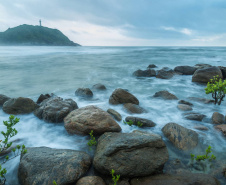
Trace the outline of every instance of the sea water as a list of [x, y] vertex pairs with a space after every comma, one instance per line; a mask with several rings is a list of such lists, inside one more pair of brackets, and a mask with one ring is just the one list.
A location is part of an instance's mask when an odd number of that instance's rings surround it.
[[[211, 95], [206, 95], [204, 90], [205, 86], [192, 82], [192, 76], [177, 75], [170, 79], [159, 79], [154, 77], [148, 78], [137, 78], [131, 75], [137, 69], [146, 69], [149, 64], [155, 64], [160, 69], [163, 67], [173, 68], [180, 65], [188, 65], [192, 66], [199, 63], [203, 63], [218, 66], [226, 66], [226, 47], [0, 47], [0, 93], [12, 97], [27, 97], [36, 101], [40, 94], [52, 93], [63, 98], [71, 98], [76, 101], [79, 107], [83, 107], [89, 105], [95, 105], [105, 110], [112, 108], [119, 112], [124, 120], [129, 114], [123, 109], [122, 105], [113, 106], [108, 103], [109, 98], [114, 89], [119, 88], [126, 89], [137, 97], [140, 102], [140, 106], [149, 112], [136, 116], [152, 120], [156, 123], [155, 127], [142, 129], [134, 126], [130, 127], [122, 122], [118, 122], [122, 128], [122, 132], [127, 133], [137, 129], [156, 133], [161, 135], [167, 145], [171, 159], [178, 158], [182, 160], [190, 158], [190, 153], [199, 154], [204, 154], [208, 145], [212, 145], [212, 151], [220, 162], [226, 164], [226, 139], [220, 132], [214, 129], [214, 125], [209, 121], [214, 111], [226, 115], [226, 100], [220, 106], [195, 102], [191, 102], [194, 104], [193, 111], [204, 114], [208, 117], [202, 122], [185, 120], [181, 112], [177, 108], [178, 101], [168, 101], [152, 98], [156, 91], [166, 90], [174, 94], [180, 99], [187, 100], [188, 97], [192, 97], [211, 98]], [[20, 122], [14, 127], [18, 130], [18, 134], [12, 140], [19, 139], [18, 144], [24, 144], [28, 147], [37, 147], [44, 146], [53, 148], [68, 149], [87, 151], [87, 146], [88, 136], [69, 135], [62, 124], [55, 124], [47, 123], [39, 119], [32, 114], [26, 115], [18, 115]], [[182, 152], [175, 148], [164, 136], [161, 130], [163, 126], [170, 122], [175, 122], [185, 127], [196, 131], [199, 135], [199, 145], [194, 149], [187, 152]], [[75, 96], [75, 90], [80, 87], [90, 88], [96, 83], [102, 83], [107, 87], [107, 91], [103, 92], [94, 92], [94, 96], [92, 100], [81, 100]], [[17, 185], [17, 172], [20, 158], [18, 157], [3, 165], [7, 170], [7, 183]], [[2, 124], [3, 120], [8, 120], [9, 115], [5, 114], [0, 108], [0, 130], [6, 130]], [[198, 131], [193, 128], [199, 125], [207, 127], [209, 131]]]

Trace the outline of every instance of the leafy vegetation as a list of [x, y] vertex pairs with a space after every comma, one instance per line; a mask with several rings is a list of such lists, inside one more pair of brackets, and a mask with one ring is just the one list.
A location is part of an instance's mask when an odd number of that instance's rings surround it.
[[97, 144], [97, 142], [94, 136], [93, 135], [93, 130], [91, 130], [91, 132], [89, 134], [91, 138], [88, 142], [89, 143], [87, 143], [90, 148], [90, 150], [92, 146], [96, 146]]
[[54, 179], [53, 184], [53, 185], [57, 185], [56, 181]]
[[[18, 133], [16, 129], [12, 127], [14, 127], [19, 121], [19, 118], [14, 117], [16, 116], [11, 115], [8, 121], [3, 121], [3, 123], [6, 127], [7, 128], [6, 132], [2, 131], [1, 134], [3, 135], [4, 139], [5, 140], [0, 140], [0, 154], [7, 151], [12, 145], [12, 142], [9, 142], [10, 138], [11, 138], [17, 134]], [[25, 145], [19, 146], [21, 145], [17, 145], [16, 147], [12, 149], [12, 151], [14, 155], [13, 157], [9, 158], [8, 154], [0, 165], [0, 185], [4, 185], [6, 181], [6, 177], [5, 176], [7, 172], [8, 171], [4, 168], [2, 168], [2, 164], [3, 164], [12, 159], [18, 156], [22, 153], [23, 154], [25, 154], [27, 151], [25, 147]]]
[[134, 125], [140, 127], [144, 126], [142, 125], [144, 124], [139, 121], [135, 123], [131, 120], [127, 121], [129, 122], [123, 121], [124, 124], [126, 124], [130, 126]]
[[194, 154], [191, 154], [191, 158], [193, 162], [194, 158], [196, 161], [205, 161], [207, 159], [210, 161], [214, 160], [217, 158], [212, 154], [210, 157], [209, 155], [212, 151], [211, 150], [211, 146], [210, 146], [206, 149], [206, 153], [203, 155], [197, 155], [196, 158]]
[[214, 78], [210, 80], [211, 81], [207, 83], [207, 87], [205, 89], [206, 94], [208, 94], [212, 93], [212, 97], [215, 101], [215, 105], [216, 104], [220, 105], [224, 98], [226, 93], [226, 80], [222, 81], [224, 80], [220, 79], [218, 75], [216, 76], [214, 76]]
[[113, 180], [114, 185], [116, 185], [120, 178], [120, 175], [113, 175], [115, 174], [115, 170], [112, 169], [110, 173], [111, 173], [112, 177], [112, 182]]

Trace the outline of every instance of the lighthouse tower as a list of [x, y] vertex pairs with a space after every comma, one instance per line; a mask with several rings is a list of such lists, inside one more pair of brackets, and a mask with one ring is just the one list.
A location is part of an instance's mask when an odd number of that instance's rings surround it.
[[42, 26], [41, 23], [41, 19], [39, 20], [40, 26]]

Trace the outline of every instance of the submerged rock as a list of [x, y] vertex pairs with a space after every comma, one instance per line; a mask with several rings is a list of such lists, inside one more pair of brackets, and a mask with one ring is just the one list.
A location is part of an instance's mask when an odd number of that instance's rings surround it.
[[178, 100], [178, 99], [174, 94], [167, 92], [169, 91], [163, 90], [165, 91], [160, 91], [155, 93], [153, 96], [154, 97], [163, 98], [161, 99], [170, 100]]
[[110, 133], [108, 132], [104, 134], [98, 139], [98, 143], [95, 154], [93, 163], [96, 170], [103, 174], [108, 175], [113, 168], [115, 170], [115, 174], [119, 174], [123, 177], [128, 177], [145, 176], [150, 175], [156, 173], [161, 173], [164, 165], [168, 158], [168, 152], [165, 144], [162, 139], [160, 135], [143, 132], [139, 131], [136, 131], [132, 133]]
[[27, 114], [32, 113], [36, 108], [37, 110], [38, 106], [33, 100], [29, 98], [20, 97], [18, 98], [13, 98], [6, 101], [3, 105], [3, 111], [8, 114], [16, 114], [14, 115], [21, 114]]
[[207, 104], [214, 103], [214, 100], [202, 98], [196, 97], [190, 97], [187, 99], [191, 99], [190, 100], [202, 103]]
[[217, 112], [214, 112], [212, 116], [212, 123], [215, 124], [223, 124], [225, 122], [225, 118], [224, 115]]
[[210, 129], [206, 128], [208, 127], [203, 126], [195, 126], [194, 129], [205, 131]]
[[184, 104], [180, 104], [176, 107], [179, 109], [183, 111], [189, 111], [193, 110], [191, 106]]
[[114, 117], [117, 121], [121, 121], [122, 120], [122, 116], [120, 115], [121, 114], [116, 111], [112, 109], [108, 109], [107, 112]]
[[130, 116], [126, 117], [125, 121], [127, 122], [132, 121], [134, 126], [135, 124], [137, 127], [138, 123], [138, 122], [142, 124], [142, 127], [154, 127], [156, 124], [152, 121], [147, 119], [136, 117], [135, 117]]
[[157, 71], [157, 73], [156, 78], [167, 79], [168, 79], [172, 78], [175, 74], [175, 72], [171, 69], [167, 67], [166, 67], [162, 68], [162, 69]]
[[182, 150], [188, 150], [192, 149], [196, 147], [198, 143], [198, 134], [194, 131], [186, 128], [182, 126], [175, 123], [167, 123], [162, 129], [162, 131], [167, 138], [178, 148]]
[[93, 96], [93, 92], [88, 88], [79, 88], [75, 91], [75, 95], [83, 98], [92, 98]]
[[184, 100], [181, 100], [177, 103], [180, 104], [185, 104], [191, 106], [193, 106], [193, 104], [189, 102]]
[[95, 176], [85, 176], [87, 177], [83, 177], [77, 181], [76, 185], [106, 185], [104, 181], [101, 177]]
[[99, 83], [92, 86], [93, 91], [94, 90], [99, 91], [104, 91], [108, 89], [105, 87], [105, 85]]
[[89, 135], [92, 129], [94, 134], [95, 135], [100, 135], [106, 132], [120, 132], [121, 128], [118, 124], [112, 117], [111, 115], [99, 108], [91, 105], [92, 106], [87, 106], [73, 111], [67, 115], [64, 120], [64, 126], [68, 133], [73, 134]]
[[177, 72], [181, 73], [183, 75], [193, 75], [194, 73], [197, 69], [197, 68], [190, 66], [178, 66], [174, 68], [174, 71]]
[[21, 155], [21, 158], [18, 171], [18, 175], [19, 181], [21, 185], [53, 185], [53, 181], [55, 180], [57, 184], [70, 184], [74, 183], [87, 172], [91, 164], [91, 159], [89, 155], [84, 152], [77, 151], [73, 150], [63, 149], [54, 149], [46, 147], [38, 147], [36, 148], [27, 148], [27, 153]]
[[222, 132], [225, 137], [226, 135], [226, 124], [223, 124], [215, 126], [216, 129]]
[[0, 94], [0, 107], [3, 106], [3, 105], [6, 101], [10, 99], [10, 97], [6, 96], [7, 95]]
[[119, 104], [130, 103], [139, 105], [139, 101], [135, 96], [123, 89], [119, 88], [117, 90], [116, 88], [112, 94], [109, 99], [109, 103], [112, 104], [116, 105]]
[[154, 64], [150, 64], [147, 68], [156, 68], [158, 67]]
[[133, 76], [140, 77], [155, 77], [156, 75], [156, 71], [152, 69], [142, 70], [138, 69], [140, 70], [135, 71], [133, 74]]
[[148, 112], [143, 108], [138, 105], [130, 103], [125, 103], [123, 106], [126, 111], [130, 114], [140, 114]]
[[192, 112], [188, 112], [190, 113], [186, 113], [184, 114], [185, 118], [186, 119], [191, 120], [202, 121], [204, 117], [207, 117], [203, 114]]
[[55, 98], [50, 98], [45, 100], [41, 103], [39, 108], [34, 111], [34, 115], [38, 117], [40, 119], [42, 119], [47, 122], [54, 123], [62, 123], [64, 118], [72, 111], [78, 108], [77, 103], [71, 99], [67, 99], [63, 100], [62, 98], [58, 97], [53, 97]]

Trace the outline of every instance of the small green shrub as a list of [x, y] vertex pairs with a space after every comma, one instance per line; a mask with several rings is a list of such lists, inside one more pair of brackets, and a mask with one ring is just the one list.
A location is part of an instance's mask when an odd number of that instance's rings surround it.
[[112, 177], [112, 182], [113, 180], [114, 185], [116, 185], [120, 178], [120, 175], [114, 175], [115, 171], [115, 170], [112, 169], [110, 173], [111, 173]]
[[209, 146], [206, 150], [206, 151], [205, 155], [197, 155], [196, 158], [194, 154], [191, 154], [191, 158], [193, 162], [194, 158], [196, 161], [204, 161], [208, 159], [210, 161], [214, 160], [217, 158], [212, 154], [210, 157], [209, 155], [212, 151], [211, 150], [211, 146]]
[[222, 79], [220, 79], [218, 75], [216, 76], [214, 76], [214, 78], [210, 80], [211, 81], [207, 83], [207, 87], [205, 89], [206, 94], [208, 94], [212, 93], [212, 98], [213, 98], [215, 102], [215, 106], [216, 104], [220, 105], [224, 98], [226, 93], [226, 80], [222, 81]]
[[57, 185], [56, 181], [54, 179], [53, 184], [53, 185]]
[[134, 123], [132, 120], [127, 121], [129, 122], [123, 121], [123, 123], [129, 125], [130, 126], [134, 125], [140, 127], [144, 126], [142, 125], [144, 124], [139, 121], [135, 124]]
[[88, 142], [89, 143], [87, 143], [90, 148], [90, 150], [92, 146], [96, 146], [97, 144], [97, 142], [94, 136], [93, 135], [93, 130], [91, 130], [91, 132], [89, 134], [91, 138]]

